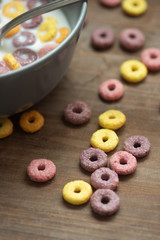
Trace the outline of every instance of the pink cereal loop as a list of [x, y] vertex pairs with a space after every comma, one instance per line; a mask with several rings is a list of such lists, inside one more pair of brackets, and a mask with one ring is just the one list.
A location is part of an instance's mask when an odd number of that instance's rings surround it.
[[53, 178], [56, 172], [56, 167], [52, 161], [51, 160], [43, 159], [35, 159], [28, 165], [27, 169], [27, 173], [31, 180], [37, 182], [45, 182]]
[[124, 94], [124, 87], [122, 83], [118, 80], [114, 79], [109, 79], [102, 83], [99, 87], [99, 94], [103, 100], [110, 101], [114, 101], [120, 99]]
[[156, 71], [160, 70], [160, 49], [156, 48], [147, 48], [149, 49], [144, 49], [146, 50], [142, 51], [141, 56], [141, 60], [146, 66], [150, 71]]
[[123, 1], [121, 0], [99, 0], [100, 3], [105, 6], [110, 7], [114, 7], [118, 5]]
[[110, 159], [110, 165], [111, 169], [115, 171], [117, 174], [122, 175], [127, 175], [133, 173], [136, 169], [137, 165], [137, 161], [135, 157], [131, 154], [125, 151], [120, 151], [113, 154]]

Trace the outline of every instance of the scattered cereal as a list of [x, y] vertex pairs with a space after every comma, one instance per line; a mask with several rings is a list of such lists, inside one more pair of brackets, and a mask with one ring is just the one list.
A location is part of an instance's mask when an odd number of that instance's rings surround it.
[[9, 118], [0, 118], [0, 139], [4, 138], [12, 134], [13, 130], [13, 124]]
[[119, 181], [118, 174], [114, 171], [106, 167], [102, 167], [94, 171], [91, 175], [91, 185], [96, 189], [109, 189], [114, 190], [118, 185]]
[[147, 48], [149, 49], [145, 49], [141, 54], [141, 61], [145, 64], [148, 69], [148, 70], [152, 71], [156, 71], [160, 70], [160, 49], [154, 48]]
[[31, 180], [37, 182], [45, 182], [53, 178], [56, 173], [56, 167], [52, 161], [51, 160], [43, 159], [36, 159], [32, 161], [27, 168], [27, 173]]
[[76, 181], [72, 181], [66, 184], [63, 189], [63, 198], [68, 202], [74, 205], [80, 205], [86, 203], [90, 198], [92, 194], [92, 190], [91, 185], [86, 182], [85, 182], [81, 180], [74, 180]]
[[120, 206], [120, 200], [117, 194], [113, 191], [109, 189], [97, 189], [93, 194], [90, 201], [91, 203], [91, 207], [93, 211], [99, 215], [104, 216], [108, 216], [113, 214], [118, 211], [118, 210]]
[[119, 5], [121, 5], [119, 4], [123, 1], [121, 0], [99, 0], [99, 2], [103, 5], [107, 7], [115, 7]]
[[98, 130], [92, 134], [91, 138], [90, 142], [91, 140], [91, 145], [96, 148], [98, 148], [104, 151], [105, 152], [109, 152], [116, 148], [117, 144], [118, 146], [119, 139], [117, 135], [113, 130], [105, 129], [100, 129]]
[[122, 175], [127, 175], [133, 173], [136, 169], [137, 165], [137, 161], [135, 157], [130, 153], [126, 151], [121, 151], [114, 153], [111, 157], [109, 162], [110, 164], [111, 169], [113, 169], [117, 174]]
[[80, 155], [80, 164], [82, 168], [89, 172], [92, 172], [101, 167], [103, 167], [107, 165], [107, 155], [103, 150], [96, 148], [89, 147], [91, 148], [85, 150], [84, 149]]
[[109, 129], [116, 130], [120, 128], [125, 124], [126, 120], [126, 116], [121, 112], [117, 110], [109, 110], [103, 113], [99, 116], [99, 125], [104, 128]]
[[44, 124], [44, 120], [45, 121], [43, 116], [38, 112], [34, 110], [33, 110], [26, 112], [21, 115], [19, 123], [21, 128], [26, 132], [33, 133], [41, 129]]
[[142, 15], [145, 11], [146, 13], [147, 8], [147, 4], [146, 0], [123, 0], [122, 3], [122, 7], [125, 13], [127, 13], [129, 15], [133, 16], [137, 16]]
[[112, 46], [114, 42], [114, 35], [111, 29], [105, 28], [99, 28], [97, 29], [96, 29], [92, 32], [91, 37], [91, 42], [93, 47], [100, 50], [103, 50]]

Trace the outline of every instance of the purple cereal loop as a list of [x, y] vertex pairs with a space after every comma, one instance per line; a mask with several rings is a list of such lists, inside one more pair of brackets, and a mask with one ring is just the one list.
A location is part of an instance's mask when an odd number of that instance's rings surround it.
[[92, 172], [101, 167], [103, 167], [107, 165], [107, 155], [103, 150], [96, 148], [92, 148], [92, 147], [90, 148], [85, 150], [84, 149], [80, 155], [80, 164], [82, 168], [89, 172]]
[[88, 122], [91, 116], [91, 109], [85, 102], [79, 101], [75, 101], [75, 102], [68, 104], [67, 105], [64, 110], [64, 119], [68, 122], [74, 125], [79, 125]]
[[23, 28], [28, 29], [34, 28], [41, 24], [42, 20], [43, 20], [42, 16], [37, 16], [33, 18], [29, 20], [28, 20], [20, 25], [24, 26], [23, 27]]
[[141, 54], [141, 60], [146, 66], [150, 71], [156, 71], [160, 70], [160, 49], [156, 48], [147, 48], [149, 49], [145, 49]]
[[48, 0], [28, 0], [27, 5], [28, 8], [31, 9], [35, 8], [37, 3], [41, 5], [44, 4], [48, 3]]
[[43, 159], [35, 159], [28, 165], [27, 169], [27, 173], [31, 180], [37, 182], [45, 182], [53, 178], [56, 173], [56, 167], [52, 161], [51, 160]]
[[2, 74], [8, 72], [9, 70], [6, 65], [5, 62], [1, 61], [0, 62], [0, 74]]
[[133, 173], [136, 169], [137, 165], [137, 161], [135, 157], [130, 153], [126, 151], [121, 151], [114, 153], [111, 157], [109, 163], [110, 164], [110, 168], [116, 172], [117, 174], [122, 175], [127, 175]]
[[120, 205], [120, 199], [117, 194], [113, 191], [109, 189], [99, 189], [95, 191], [91, 197], [90, 201], [92, 210], [96, 213], [101, 216], [108, 216], [114, 214], [119, 209]]
[[148, 155], [151, 146], [149, 140], [144, 136], [134, 135], [136, 136], [132, 136], [126, 139], [124, 143], [124, 150], [130, 153], [136, 157], [138, 158], [142, 158]]
[[[19, 63], [23, 66], [27, 65], [33, 62], [37, 59], [37, 55], [34, 51], [27, 48], [19, 48], [21, 49], [16, 49], [18, 50], [14, 51], [13, 55]], [[22, 57], [25, 55], [28, 57], [26, 58]]]
[[99, 87], [99, 94], [103, 100], [110, 101], [114, 101], [119, 99], [123, 96], [124, 92], [124, 87], [122, 83], [118, 80], [114, 79], [109, 79], [102, 83]]
[[96, 189], [109, 189], [114, 190], [118, 185], [119, 181], [118, 174], [114, 171], [110, 169], [105, 167], [102, 167], [98, 169], [91, 174], [91, 185]]
[[114, 35], [111, 29], [105, 28], [98, 28], [100, 29], [96, 29], [92, 32], [91, 36], [91, 40], [93, 47], [97, 48], [97, 49], [101, 50], [111, 47], [114, 42]]
[[[29, 45], [33, 45], [35, 43], [36, 39], [35, 35], [33, 33], [25, 31], [23, 31], [21, 32], [13, 38], [12, 42], [13, 44], [16, 48], [20, 47], [24, 47]], [[21, 38], [25, 37], [24, 38], [26, 39], [22, 41]]]
[[130, 51], [135, 51], [139, 49], [144, 45], [145, 39], [144, 35], [139, 29], [133, 28], [129, 28], [125, 29], [121, 32], [120, 37], [120, 43], [123, 48]]
[[119, 5], [122, 1], [123, 0], [99, 0], [100, 3], [105, 6], [110, 7], [114, 7]]

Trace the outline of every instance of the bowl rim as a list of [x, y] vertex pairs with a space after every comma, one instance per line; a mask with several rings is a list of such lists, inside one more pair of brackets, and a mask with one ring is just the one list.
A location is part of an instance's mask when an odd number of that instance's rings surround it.
[[[4, 79], [12, 77], [16, 77], [25, 73], [32, 70], [33, 69], [37, 68], [37, 69], [46, 62], [47, 58], [49, 60], [54, 57], [54, 58], [61, 52], [62, 52], [71, 41], [82, 26], [83, 23], [86, 15], [87, 9], [87, 0], [85, 0], [82, 4], [82, 5], [78, 20], [76, 24], [64, 41], [61, 43], [54, 49], [46, 55], [32, 63], [22, 67], [22, 68], [12, 71], [10, 71], [1, 75], [0, 76], [0, 81]], [[62, 11], [64, 12], [63, 8]], [[23, 67], [23, 71], [22, 69]]]

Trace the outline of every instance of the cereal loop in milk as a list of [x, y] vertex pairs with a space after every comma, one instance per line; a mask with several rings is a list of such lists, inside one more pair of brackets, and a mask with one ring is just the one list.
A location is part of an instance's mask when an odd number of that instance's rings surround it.
[[[55, 47], [51, 48], [44, 52], [43, 50], [43, 56], [47, 54], [54, 49], [61, 43], [60, 38], [63, 40], [67, 37], [70, 32], [70, 27], [68, 22], [64, 14], [61, 10], [56, 10], [51, 12], [50, 12], [26, 21], [18, 26], [7, 33], [1, 41], [0, 50], [0, 75], [5, 74], [6, 72], [15, 70], [17, 69], [10, 68], [6, 59], [7, 53], [15, 57], [15, 59], [21, 68], [36, 61], [40, 59], [39, 52], [44, 49], [47, 44]], [[34, 1], [34, 6], [31, 7], [32, 3], [32, 0], [15, 1], [11, 0], [0, 0], [0, 28], [15, 17], [23, 13], [33, 7], [36, 7], [40, 5], [48, 2], [48, 0], [40, 0]], [[67, 32], [67, 34], [63, 34], [63, 39], [61, 29], [65, 29]], [[34, 58], [30, 59], [31, 52]]]

